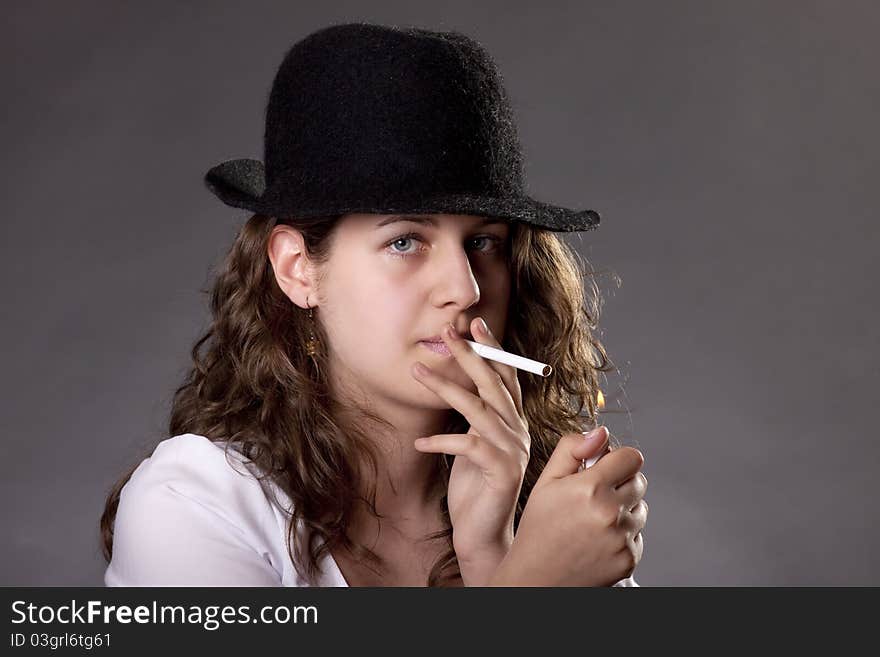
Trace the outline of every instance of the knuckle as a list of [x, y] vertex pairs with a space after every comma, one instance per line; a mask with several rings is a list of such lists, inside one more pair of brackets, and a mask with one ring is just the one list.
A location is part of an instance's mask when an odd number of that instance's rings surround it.
[[646, 521], [647, 516], [644, 508], [640, 505], [631, 515], [631, 528], [637, 532], [644, 528]]
[[640, 450], [636, 449], [634, 449], [634, 451], [637, 457], [638, 467], [642, 468], [645, 462], [645, 458], [643, 454]]
[[612, 454], [617, 454], [619, 458], [625, 462], [628, 468], [634, 471], [639, 471], [644, 463], [644, 457], [640, 451], [632, 447], [624, 446], [613, 451]]
[[626, 447], [627, 452], [630, 457], [639, 469], [644, 465], [644, 457], [642, 453], [638, 449], [631, 447]]

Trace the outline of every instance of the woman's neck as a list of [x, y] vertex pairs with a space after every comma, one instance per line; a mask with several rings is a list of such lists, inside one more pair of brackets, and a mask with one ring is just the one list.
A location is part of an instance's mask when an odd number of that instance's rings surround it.
[[364, 482], [365, 486], [375, 485], [375, 505], [378, 513], [393, 523], [403, 525], [431, 515], [440, 509], [440, 500], [443, 494], [441, 471], [441, 455], [421, 453], [414, 449], [410, 440], [409, 445], [391, 444], [386, 443], [378, 445], [378, 470], [376, 480], [372, 482], [372, 471], [367, 468], [362, 469], [366, 477], [371, 478]]
[[375, 452], [377, 472], [374, 481], [372, 467], [367, 463], [361, 464], [361, 493], [365, 498], [371, 486], [375, 486], [375, 502], [378, 513], [393, 519], [417, 518], [434, 508], [439, 508], [439, 501], [445, 491], [440, 490], [442, 455], [420, 452], [414, 448], [414, 439], [446, 431], [449, 409], [426, 409], [396, 404], [391, 400], [372, 399], [368, 410], [381, 418], [392, 418], [391, 425], [379, 424], [369, 418], [353, 415], [359, 406], [352, 404], [347, 406], [348, 417], [342, 418], [343, 427], [358, 428], [358, 433], [370, 441]]

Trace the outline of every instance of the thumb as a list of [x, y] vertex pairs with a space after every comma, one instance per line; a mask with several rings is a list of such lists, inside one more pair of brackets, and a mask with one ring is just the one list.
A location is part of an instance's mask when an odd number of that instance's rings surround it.
[[600, 427], [585, 436], [581, 434], [566, 434], [562, 436], [533, 488], [536, 489], [552, 480], [559, 479], [577, 473], [583, 459], [594, 453], [600, 453], [600, 448], [604, 448], [608, 438], [608, 430], [604, 427]]
[[572, 452], [573, 457], [579, 459], [585, 459], [594, 456], [598, 457], [602, 455], [608, 442], [609, 433], [606, 427], [601, 426], [588, 433], [583, 436], [584, 439], [576, 446]]

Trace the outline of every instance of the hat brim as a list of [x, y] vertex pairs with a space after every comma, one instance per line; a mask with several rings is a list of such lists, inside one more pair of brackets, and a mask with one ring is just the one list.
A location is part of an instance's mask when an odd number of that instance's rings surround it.
[[525, 222], [554, 232], [570, 232], [592, 230], [600, 225], [600, 215], [594, 210], [575, 210], [539, 201], [527, 195], [511, 198], [499, 198], [460, 194], [449, 194], [416, 200], [408, 199], [370, 199], [357, 203], [347, 202], [343, 204], [318, 207], [279, 207], [265, 197], [266, 183], [263, 163], [253, 159], [236, 159], [223, 162], [208, 171], [204, 179], [206, 186], [226, 205], [278, 217], [295, 217], [304, 219], [350, 213], [393, 214], [399, 213], [418, 214], [462, 214], [499, 217]]

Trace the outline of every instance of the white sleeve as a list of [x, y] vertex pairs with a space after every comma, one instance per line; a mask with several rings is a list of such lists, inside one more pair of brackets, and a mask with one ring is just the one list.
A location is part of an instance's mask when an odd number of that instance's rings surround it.
[[612, 586], [614, 587], [641, 587], [636, 581], [633, 576], [627, 578], [619, 581]]
[[104, 577], [106, 586], [281, 586], [281, 573], [270, 555], [277, 540], [278, 525], [262, 487], [254, 477], [247, 477], [230, 466], [221, 447], [204, 437], [188, 434], [163, 441], [149, 458], [140, 465], [122, 490], [115, 521], [113, 555]]

